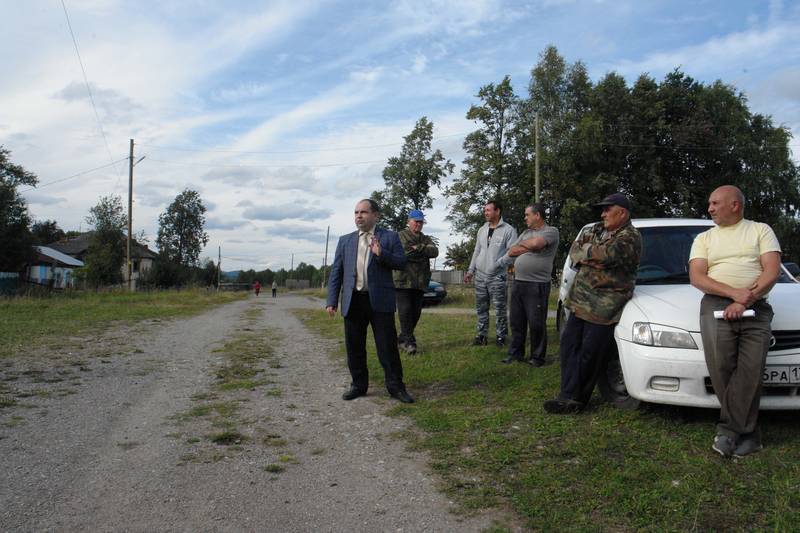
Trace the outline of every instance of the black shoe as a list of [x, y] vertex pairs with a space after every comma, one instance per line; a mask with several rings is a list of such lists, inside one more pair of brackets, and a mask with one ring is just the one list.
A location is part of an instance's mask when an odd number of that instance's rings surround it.
[[580, 412], [583, 408], [584, 404], [575, 400], [565, 400], [557, 398], [544, 401], [544, 410], [551, 414], [572, 414]]
[[543, 360], [529, 359], [531, 360], [526, 361], [527, 363], [528, 364], [534, 367], [541, 367], [545, 365], [545, 361]]
[[510, 364], [514, 362], [522, 362], [522, 359], [509, 355], [509, 356], [502, 360], [501, 359], [501, 363], [506, 364]]
[[414, 403], [414, 399], [408, 394], [406, 390], [403, 389], [395, 391], [389, 391], [390, 396], [398, 400], [403, 403]]
[[473, 340], [472, 345], [475, 346], [483, 346], [488, 345], [488, 340], [485, 336], [481, 335], [477, 335]]
[[342, 399], [347, 401], [352, 400], [358, 397], [366, 395], [366, 391], [353, 386], [346, 392], [342, 395]]
[[505, 338], [501, 337], [497, 337], [496, 340], [496, 346], [501, 347], [505, 346]]
[[406, 354], [411, 355], [415, 355], [417, 352], [417, 348], [416, 344], [412, 344], [410, 343], [404, 346], [404, 350]]

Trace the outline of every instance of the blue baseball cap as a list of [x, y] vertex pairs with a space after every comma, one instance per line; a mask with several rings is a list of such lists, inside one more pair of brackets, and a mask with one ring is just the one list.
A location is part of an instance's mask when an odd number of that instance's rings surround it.
[[420, 221], [425, 221], [425, 217], [423, 212], [420, 210], [415, 209], [410, 211], [408, 215], [408, 219]]

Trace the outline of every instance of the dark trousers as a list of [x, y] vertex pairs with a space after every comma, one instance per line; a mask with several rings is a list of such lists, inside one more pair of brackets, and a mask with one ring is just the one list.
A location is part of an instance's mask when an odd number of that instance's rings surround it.
[[613, 339], [613, 331], [616, 324], [606, 325], [594, 324], [579, 318], [575, 315], [571, 314], [560, 337], [561, 387], [559, 398], [574, 400], [584, 403], [588, 403], [608, 352], [609, 346]]
[[363, 391], [367, 391], [369, 382], [366, 347], [367, 326], [371, 325], [379, 361], [384, 369], [386, 387], [389, 392], [395, 392], [404, 389], [402, 368], [397, 343], [397, 337], [393, 312], [373, 312], [369, 300], [369, 293], [354, 291], [348, 314], [344, 319], [345, 342], [346, 346], [348, 367], [352, 378], [352, 386]]
[[526, 335], [530, 332], [530, 357], [532, 361], [544, 363], [547, 349], [547, 330], [546, 325], [548, 300], [551, 286], [550, 282], [530, 282], [514, 280], [513, 285], [510, 306], [510, 322], [512, 337], [508, 352], [510, 356], [520, 360], [525, 359], [525, 349]]
[[277, 289], [272, 289], [272, 297], [275, 298], [277, 293]]
[[757, 301], [751, 307], [756, 313], [755, 317], [732, 321], [713, 318], [714, 310], [724, 310], [733, 300], [706, 294], [701, 301], [700, 324], [705, 357], [714, 390], [721, 404], [717, 433], [736, 439], [743, 436], [760, 439], [757, 423], [762, 385], [762, 375], [771, 338], [771, 322], [773, 315], [772, 307], [764, 300]]
[[400, 333], [397, 340], [402, 344], [411, 344], [416, 345], [416, 340], [414, 335], [414, 331], [421, 315], [424, 291], [415, 289], [396, 289], [397, 306], [400, 324]]

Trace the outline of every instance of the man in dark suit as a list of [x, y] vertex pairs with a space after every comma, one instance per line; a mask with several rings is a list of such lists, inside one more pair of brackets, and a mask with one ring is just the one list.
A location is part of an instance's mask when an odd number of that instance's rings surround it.
[[364, 199], [356, 204], [354, 214], [358, 231], [340, 237], [331, 269], [326, 308], [331, 318], [336, 313], [340, 289], [348, 366], [352, 379], [351, 388], [342, 396], [344, 400], [351, 400], [366, 394], [368, 387], [368, 375], [366, 348], [367, 325], [371, 325], [375, 340], [378, 358], [384, 370], [386, 387], [390, 395], [404, 403], [413, 403], [413, 399], [406, 391], [403, 379], [394, 318], [396, 303], [392, 274], [392, 270], [402, 270], [406, 264], [406, 257], [397, 233], [376, 227], [379, 217], [379, 206], [374, 200]]

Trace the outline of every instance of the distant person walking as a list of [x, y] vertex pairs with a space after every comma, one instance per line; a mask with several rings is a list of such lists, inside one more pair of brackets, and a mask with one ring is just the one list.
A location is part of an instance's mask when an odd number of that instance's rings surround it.
[[271, 287], [272, 295], [273, 298], [276, 298], [277, 294], [278, 285], [276, 280], [273, 280]]
[[506, 306], [507, 298], [507, 267], [504, 257], [510, 244], [517, 238], [516, 230], [501, 219], [502, 207], [498, 200], [489, 200], [484, 207], [484, 216], [486, 223], [478, 230], [475, 247], [468, 270], [463, 279], [467, 284], [474, 279], [474, 284], [476, 296], [477, 332], [472, 344], [478, 346], [488, 344], [489, 319], [489, 309], [490, 301], [494, 306], [496, 314], [496, 346], [505, 346], [508, 327]]
[[507, 260], [515, 264], [510, 307], [510, 321], [512, 336], [507, 358], [501, 362], [509, 364], [515, 361], [525, 362], [525, 350], [526, 334], [530, 333], [530, 364], [539, 368], [545, 364], [547, 345], [547, 330], [546, 325], [553, 264], [559, 240], [559, 230], [546, 224], [542, 205], [537, 203], [526, 206], [524, 217], [527, 228], [512, 245], [506, 255]]
[[430, 259], [438, 256], [439, 250], [430, 237], [423, 234], [422, 230], [425, 220], [423, 212], [415, 209], [409, 212], [407, 224], [407, 228], [399, 232], [399, 236], [407, 261], [405, 269], [401, 271], [393, 271], [393, 278], [396, 291], [398, 312], [401, 329], [398, 340], [401, 349], [410, 354], [415, 354], [417, 350], [417, 342], [414, 334], [415, 328], [420, 318], [424, 293], [431, 278]]
[[376, 346], [377, 356], [384, 370], [385, 385], [390, 395], [404, 403], [413, 403], [413, 398], [407, 393], [403, 380], [402, 366], [398, 348], [394, 316], [397, 301], [391, 271], [405, 268], [407, 260], [397, 233], [376, 226], [379, 219], [379, 206], [374, 200], [364, 199], [355, 204], [354, 215], [357, 231], [340, 237], [331, 269], [328, 289], [326, 310], [332, 318], [338, 307], [341, 291], [341, 312], [344, 318], [344, 332], [348, 366], [352, 379], [350, 389], [341, 396], [345, 400], [352, 400], [367, 393], [369, 382], [366, 347], [367, 327], [371, 326]]
[[259, 296], [260, 290], [261, 290], [261, 286], [260, 281], [256, 280], [253, 285], [253, 287], [255, 294], [256, 297]]
[[[691, 284], [704, 293], [700, 309], [700, 326], [705, 358], [714, 391], [720, 403], [720, 414], [712, 449], [723, 456], [743, 457], [763, 449], [761, 435], [757, 424], [762, 386], [762, 376], [771, 339], [772, 308], [767, 301], [767, 295], [779, 278], [781, 248], [773, 230], [766, 224], [743, 219], [745, 197], [737, 187], [726, 185], [714, 190], [709, 197], [708, 212], [717, 225], [696, 237], [690, 252], [689, 269]], [[754, 316], [743, 316], [747, 309], [754, 311]], [[715, 317], [715, 312], [722, 313], [721, 318]]]

